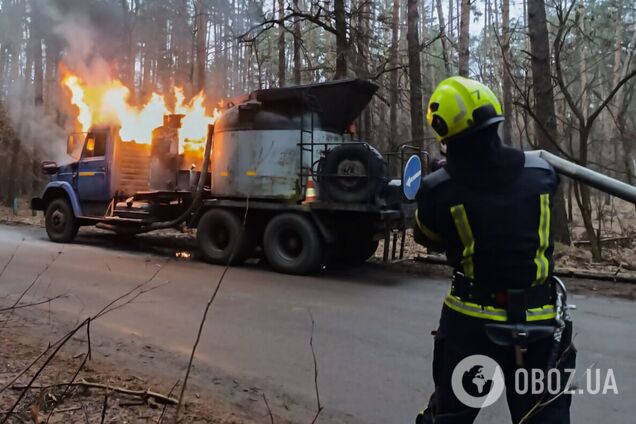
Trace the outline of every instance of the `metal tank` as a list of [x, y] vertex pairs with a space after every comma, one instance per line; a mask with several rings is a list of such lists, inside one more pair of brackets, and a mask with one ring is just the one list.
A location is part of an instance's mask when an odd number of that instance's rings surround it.
[[248, 198], [275, 199], [292, 202], [302, 199], [304, 185], [309, 174], [326, 149], [334, 147], [343, 142], [343, 133], [368, 103], [377, 88], [374, 84], [360, 80], [347, 80], [320, 84], [254, 91], [239, 103], [230, 107], [215, 123], [212, 163], [212, 192], [214, 196], [230, 198]]

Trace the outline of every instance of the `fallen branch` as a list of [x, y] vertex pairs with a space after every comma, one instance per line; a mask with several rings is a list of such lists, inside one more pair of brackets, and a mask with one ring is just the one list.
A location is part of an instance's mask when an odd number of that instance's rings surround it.
[[[598, 241], [601, 243], [608, 243], [624, 241], [629, 241], [634, 240], [634, 236], [623, 236], [619, 237], [613, 237], [601, 239]], [[587, 245], [591, 244], [589, 240], [576, 240], [571, 243], [576, 246], [583, 245]]]
[[76, 411], [82, 409], [82, 407], [80, 406], [72, 406], [74, 407], [70, 407], [62, 409], [55, 410], [55, 411], [51, 413], [62, 413]]
[[21, 386], [15, 385], [11, 387], [12, 390], [39, 389], [47, 389], [55, 387], [76, 387], [91, 388], [104, 389], [111, 392], [115, 392], [135, 397], [140, 397], [144, 399], [152, 398], [159, 403], [163, 404], [174, 405], [178, 404], [178, 399], [152, 391], [148, 389], [144, 390], [135, 390], [94, 382], [90, 382], [83, 379], [76, 382], [64, 383], [42, 386], [37, 385], [25, 386]]
[[636, 283], [636, 274], [634, 273], [626, 274], [628, 273], [620, 273], [620, 269], [615, 272], [607, 272], [584, 270], [565, 268], [560, 268], [555, 271], [555, 275], [563, 277], [583, 278], [587, 279], [625, 283]]

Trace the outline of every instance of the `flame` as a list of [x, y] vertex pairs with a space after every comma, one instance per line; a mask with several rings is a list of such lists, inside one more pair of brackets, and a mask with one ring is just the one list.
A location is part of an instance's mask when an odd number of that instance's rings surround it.
[[201, 91], [186, 104], [185, 97], [182, 88], [178, 87], [174, 89], [174, 95], [176, 100], [175, 113], [184, 115], [181, 121], [181, 127], [179, 131], [180, 151], [191, 150], [199, 150], [203, 148], [202, 143], [206, 138], [208, 125], [214, 123], [221, 113], [216, 107], [210, 117], [204, 107], [205, 97]]
[[63, 67], [62, 85], [68, 89], [71, 104], [77, 108], [76, 120], [79, 128], [85, 133], [94, 125], [107, 125], [119, 127], [119, 135], [123, 141], [134, 141], [141, 144], [151, 144], [153, 130], [162, 125], [164, 115], [174, 113], [183, 115], [179, 132], [179, 153], [189, 151], [202, 153], [207, 133], [208, 124], [213, 124], [221, 113], [216, 107], [210, 114], [204, 106], [206, 99], [202, 91], [187, 102], [182, 88], [176, 87], [172, 93], [176, 101], [174, 107], [167, 107], [166, 96], [154, 92], [148, 101], [141, 106], [131, 105], [130, 90], [119, 80], [115, 79], [97, 84], [90, 84]]

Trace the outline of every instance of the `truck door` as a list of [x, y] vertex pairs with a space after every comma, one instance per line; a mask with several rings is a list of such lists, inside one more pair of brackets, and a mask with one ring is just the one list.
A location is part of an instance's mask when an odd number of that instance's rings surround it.
[[86, 215], [91, 215], [96, 216], [103, 215], [107, 206], [111, 199], [110, 186], [110, 172], [108, 168], [106, 155], [108, 136], [108, 132], [88, 132], [80, 160], [78, 164], [77, 183], [76, 185], [78, 194], [83, 210]]

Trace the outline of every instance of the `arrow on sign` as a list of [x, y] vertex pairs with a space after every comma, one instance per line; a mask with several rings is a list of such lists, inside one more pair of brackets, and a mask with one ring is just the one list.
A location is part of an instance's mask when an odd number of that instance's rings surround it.
[[420, 169], [417, 173], [407, 179], [406, 184], [407, 187], [410, 187], [414, 181], [416, 181], [421, 175], [421, 171]]

